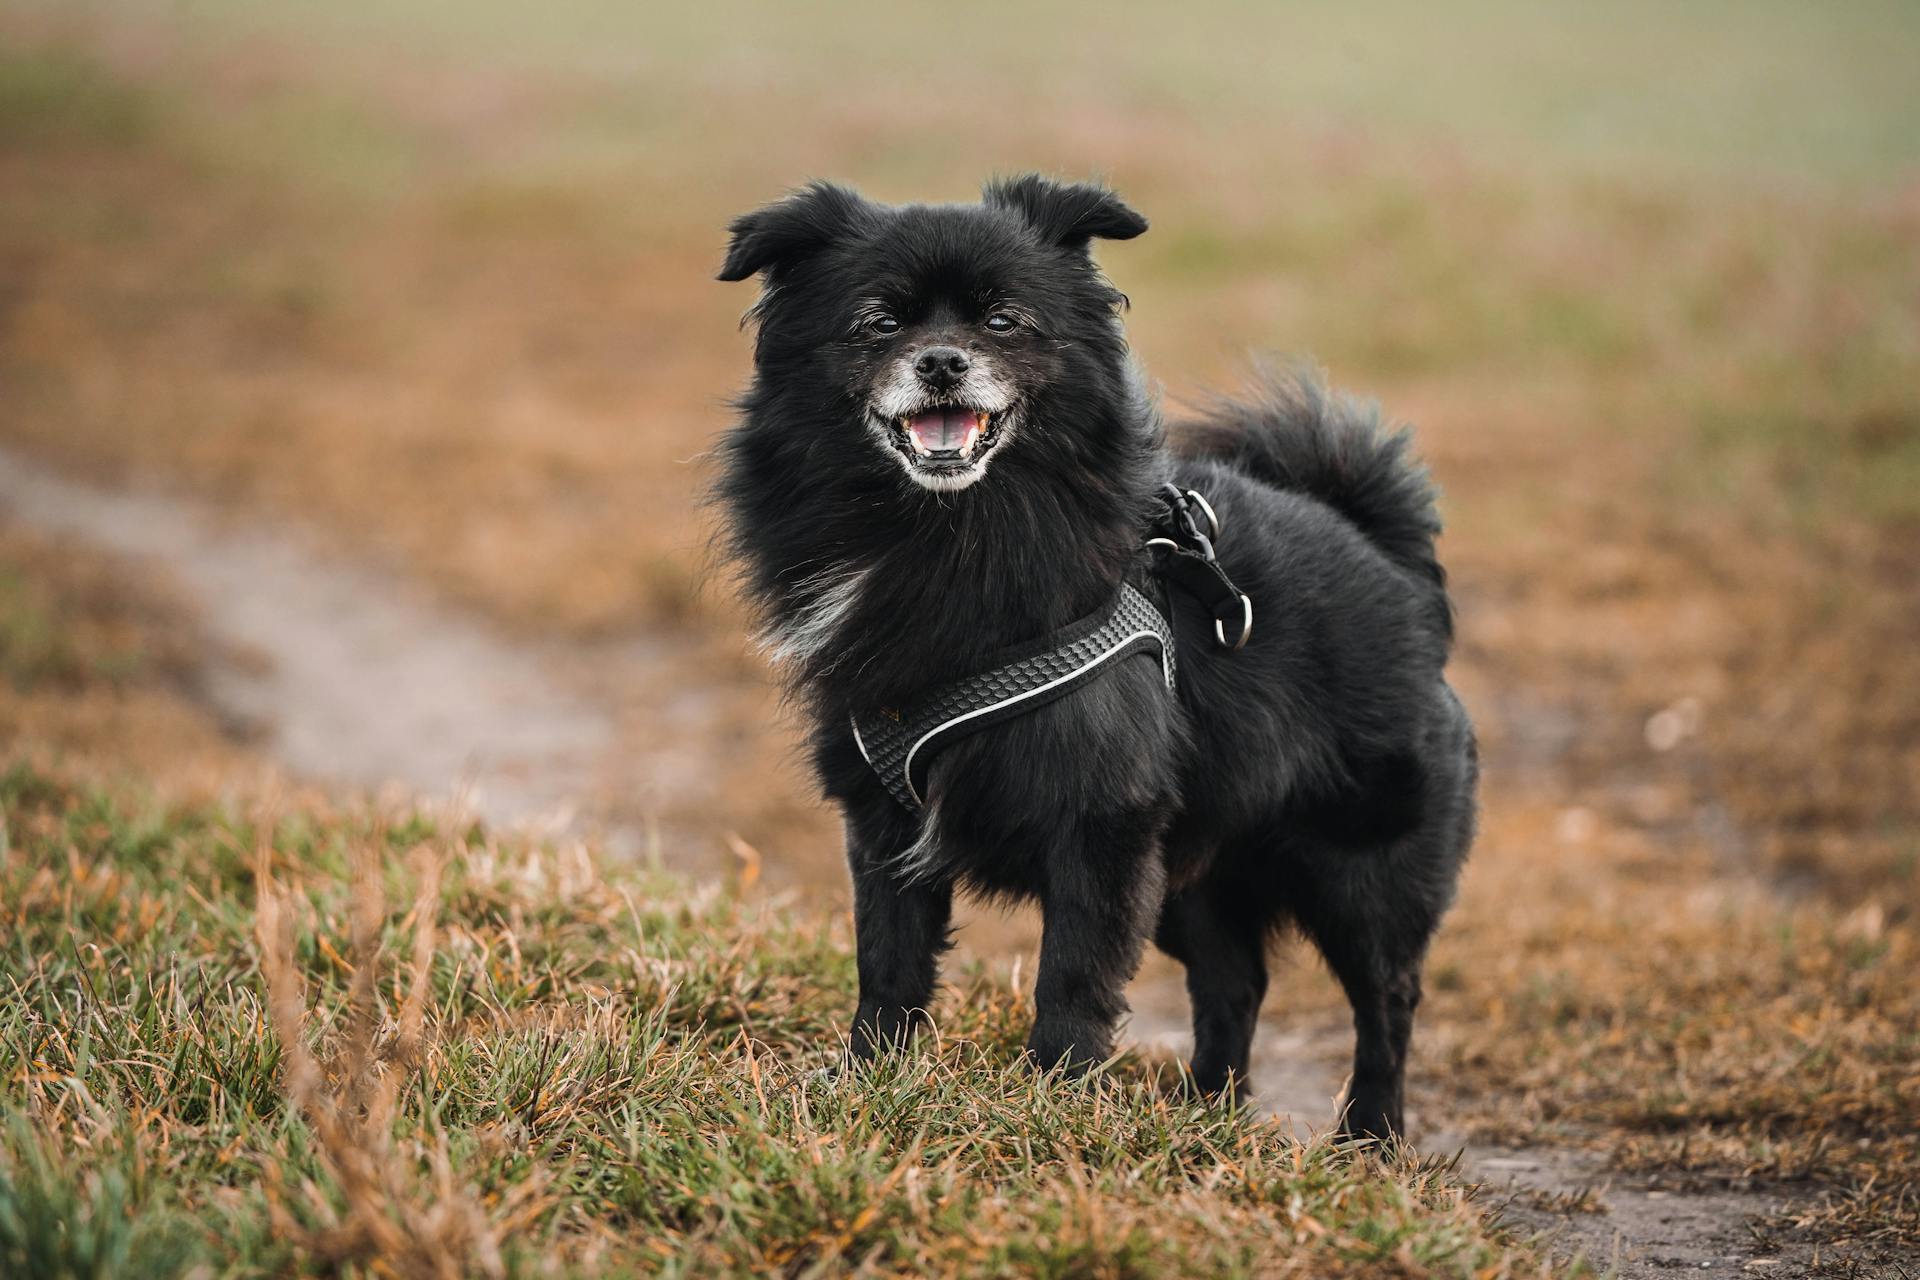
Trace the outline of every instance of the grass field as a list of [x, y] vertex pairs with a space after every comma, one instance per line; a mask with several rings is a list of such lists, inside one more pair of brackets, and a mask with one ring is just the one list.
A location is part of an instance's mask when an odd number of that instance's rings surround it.
[[0, 1137], [0, 1264], [17, 1276], [347, 1273], [406, 1276], [815, 1273], [855, 1265], [866, 1275], [1350, 1274], [1383, 1262], [1408, 1273], [1537, 1274], [1441, 1172], [1405, 1161], [1386, 1168], [1217, 1109], [1167, 1099], [1135, 1063], [1084, 1084], [1034, 1079], [1011, 1064], [1026, 1012], [1016, 993], [974, 977], [940, 1047], [859, 1078], [826, 1076], [829, 1015], [852, 997], [852, 966], [842, 931], [684, 884], [605, 874], [582, 849], [536, 850], [420, 818], [387, 821], [321, 811], [236, 815], [99, 790], [19, 765], [0, 779], [13, 845], [3, 872], [11, 1000], [0, 1026], [9, 1127]]
[[[1905, 6], [1257, 6], [1048, 6], [943, 16], [899, 5], [815, 11], [724, 2], [670, 15], [613, 5], [270, 4], [19, 1], [0, 13], [0, 444], [97, 483], [164, 489], [231, 519], [274, 523], [411, 577], [530, 643], [581, 646], [668, 636], [701, 656], [648, 679], [699, 684], [728, 765], [723, 803], [667, 804], [685, 868], [731, 865], [728, 836], [764, 854], [782, 905], [435, 819], [370, 815], [283, 779], [205, 705], [203, 672], [225, 656], [155, 574], [0, 525], [0, 748], [7, 773], [3, 972], [17, 995], [0, 1025], [0, 1262], [63, 1255], [78, 1273], [510, 1270], [910, 1270], [914, 1257], [1067, 1276], [1198, 1270], [1527, 1274], [1551, 1263], [1462, 1198], [1465, 1177], [1409, 1164], [1381, 1174], [1253, 1123], [1160, 1101], [1134, 1058], [1088, 1095], [1005, 1075], [1023, 998], [1003, 968], [982, 967], [943, 996], [944, 1049], [871, 1085], [812, 1080], [849, 983], [833, 822], [807, 799], [735, 605], [705, 571], [701, 456], [744, 372], [743, 291], [712, 283], [727, 217], [810, 175], [843, 177], [884, 198], [965, 199], [988, 171], [1104, 172], [1155, 224], [1102, 261], [1130, 298], [1133, 343], [1172, 399], [1241, 375], [1248, 349], [1307, 351], [1411, 421], [1443, 485], [1463, 647], [1455, 671], [1488, 746], [1485, 834], [1434, 960], [1412, 1103], [1464, 1136], [1595, 1152], [1620, 1176], [1782, 1188], [1795, 1206], [1755, 1231], [1812, 1246], [1835, 1274], [1920, 1250], [1920, 996], [1913, 985], [1920, 886], [1920, 57], [1920, 19]], [[1337, 1017], [1338, 993], [1306, 966], [1277, 979], [1275, 1019]], [[351, 870], [385, 889], [361, 921]], [[263, 889], [293, 939], [258, 932]], [[421, 908], [417, 849], [441, 878]]]

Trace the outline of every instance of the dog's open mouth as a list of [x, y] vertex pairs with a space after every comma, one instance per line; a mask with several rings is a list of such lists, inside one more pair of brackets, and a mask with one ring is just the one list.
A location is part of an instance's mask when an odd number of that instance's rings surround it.
[[1017, 430], [1018, 405], [1010, 402], [991, 409], [963, 402], [929, 403], [922, 401], [909, 412], [895, 416], [882, 412], [878, 404], [869, 405], [866, 424], [874, 439], [885, 447], [913, 481], [924, 488], [941, 492], [954, 492], [968, 487], [986, 473], [989, 456]]
[[970, 406], [946, 405], [930, 407], [896, 420], [893, 424], [899, 446], [915, 465], [932, 471], [963, 470], [970, 467], [998, 442], [999, 416]]

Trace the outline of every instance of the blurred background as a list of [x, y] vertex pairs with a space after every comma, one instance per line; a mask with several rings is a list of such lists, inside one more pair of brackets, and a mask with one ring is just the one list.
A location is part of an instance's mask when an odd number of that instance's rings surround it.
[[[226, 714], [312, 777], [444, 789], [460, 777], [514, 813], [575, 800], [624, 831], [664, 823], [674, 859], [730, 865], [729, 837], [836, 884], [831, 827], [804, 797], [728, 588], [706, 560], [703, 456], [746, 372], [749, 288], [712, 282], [729, 217], [813, 176], [846, 180], [882, 200], [971, 200], [985, 175], [1028, 169], [1108, 179], [1154, 221], [1151, 234], [1102, 255], [1130, 299], [1133, 343], [1171, 401], [1242, 377], [1249, 352], [1302, 353], [1416, 425], [1445, 489], [1469, 688], [1497, 743], [1512, 712], [1527, 756], [1587, 788], [1644, 768], [1635, 813], [1700, 809], [1646, 790], [1710, 783], [1715, 816], [1776, 871], [1840, 881], [1891, 869], [1911, 887], [1916, 803], [1916, 526], [1920, 511], [1920, 16], [1904, 3], [1551, 6], [1518, 3], [1135, 6], [700, 5], [78, 0], [0, 6], [0, 437], [19, 471], [9, 487], [55, 522], [84, 495], [48, 496], [55, 477], [167, 500], [143, 515], [107, 501], [80, 533], [172, 559], [257, 662], [211, 683]], [[542, 672], [492, 650], [473, 623], [541, 654]]]
[[[1710, 1028], [1718, 1091], [1805, 1073], [1809, 1041], [1780, 1042], [1791, 982], [1754, 990], [1740, 950], [1792, 920], [1883, 948], [1920, 902], [1920, 8], [1889, 3], [1370, 3], [655, 5], [485, 0], [3, 0], [0, 35], [0, 625], [8, 639], [0, 730], [15, 743], [190, 788], [228, 788], [263, 767], [318, 785], [458, 787], [498, 817], [562, 816], [639, 855], [844, 904], [835, 822], [812, 801], [740, 610], [708, 554], [704, 456], [747, 372], [749, 287], [714, 283], [728, 218], [814, 176], [848, 181], [880, 200], [972, 200], [984, 176], [1029, 169], [1108, 180], [1154, 222], [1145, 238], [1098, 252], [1131, 303], [1131, 340], [1170, 402], [1241, 377], [1250, 352], [1302, 353], [1411, 423], [1443, 486], [1462, 642], [1454, 672], [1487, 738], [1487, 825], [1455, 924], [1437, 951], [1435, 1046], [1461, 1079], [1534, 1079], [1555, 1110], [1653, 1076], [1666, 1048], [1618, 1044], [1615, 1065], [1570, 1066], [1519, 1032], [1615, 1018], [1650, 970], [1726, 985], [1675, 994], [1674, 1019], [1721, 998], [1750, 1021]], [[1912, 1106], [1884, 1055], [1850, 1086], [1865, 1133]], [[1291, 1006], [1336, 1009], [1320, 978], [1305, 974]], [[1913, 1036], [1872, 1021], [1853, 1033], [1911, 1054]]]

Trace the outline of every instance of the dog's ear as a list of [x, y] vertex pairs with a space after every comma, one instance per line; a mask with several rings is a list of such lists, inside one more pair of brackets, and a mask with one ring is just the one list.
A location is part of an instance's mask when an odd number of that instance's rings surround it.
[[1148, 220], [1106, 189], [1091, 184], [1059, 183], [1035, 174], [990, 182], [983, 190], [983, 200], [988, 206], [1010, 209], [1020, 214], [1047, 242], [1071, 248], [1086, 248], [1092, 237], [1121, 240], [1134, 238], [1148, 229]]
[[736, 218], [730, 225], [731, 244], [717, 278], [723, 281], [741, 281], [760, 271], [776, 269], [797, 261], [844, 237], [872, 217], [875, 207], [851, 189], [819, 180], [774, 203]]

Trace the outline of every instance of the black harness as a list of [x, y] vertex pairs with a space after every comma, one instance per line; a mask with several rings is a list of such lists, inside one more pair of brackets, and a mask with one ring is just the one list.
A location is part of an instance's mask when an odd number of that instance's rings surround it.
[[1115, 663], [1136, 654], [1158, 653], [1166, 689], [1174, 690], [1178, 661], [1167, 583], [1177, 585], [1200, 601], [1212, 616], [1217, 641], [1230, 651], [1243, 647], [1252, 633], [1252, 604], [1218, 565], [1213, 544], [1221, 532], [1217, 516], [1201, 494], [1166, 484], [1159, 491], [1166, 507], [1156, 518], [1139, 565], [1104, 608], [1046, 636], [1000, 653], [987, 670], [933, 689], [904, 708], [878, 707], [850, 716], [856, 746], [884, 786], [904, 807], [915, 811], [924, 805], [931, 763], [939, 751], [960, 738], [1036, 709], [1081, 687]]

